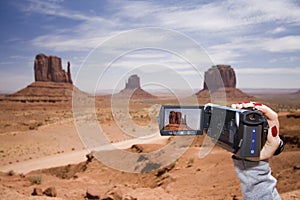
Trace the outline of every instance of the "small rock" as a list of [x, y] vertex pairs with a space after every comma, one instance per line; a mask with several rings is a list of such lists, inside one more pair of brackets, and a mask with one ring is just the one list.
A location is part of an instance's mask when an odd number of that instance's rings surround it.
[[52, 197], [56, 197], [57, 195], [56, 188], [54, 187], [50, 187], [46, 189], [43, 193], [44, 194], [47, 196]]
[[137, 152], [138, 153], [142, 153], [143, 151], [143, 147], [139, 145], [135, 144], [131, 146], [131, 149]]
[[122, 192], [119, 188], [115, 187], [114, 188], [110, 190], [107, 192], [106, 193], [103, 198], [100, 199], [102, 200], [122, 200], [122, 196], [123, 196]]
[[125, 196], [124, 194], [123, 200], [137, 200], [137, 198], [131, 196], [126, 194]]
[[43, 194], [43, 192], [41, 188], [34, 188], [32, 194], [30, 195], [35, 196], [42, 196]]
[[293, 167], [294, 170], [299, 170], [300, 169], [300, 165], [296, 165], [294, 166]]
[[85, 162], [91, 162], [93, 160], [94, 156], [92, 153], [90, 153], [86, 155], [87, 161]]
[[97, 189], [93, 187], [89, 187], [87, 190], [85, 198], [90, 199], [96, 200], [100, 199], [100, 195], [98, 190]]

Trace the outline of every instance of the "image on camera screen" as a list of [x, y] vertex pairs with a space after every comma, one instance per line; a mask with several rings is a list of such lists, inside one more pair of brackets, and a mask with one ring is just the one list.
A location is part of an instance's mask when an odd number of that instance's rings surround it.
[[172, 130], [176, 131], [180, 130], [181, 131], [196, 130], [200, 130], [201, 116], [202, 109], [188, 108], [166, 108], [164, 114], [164, 126], [163, 130]]

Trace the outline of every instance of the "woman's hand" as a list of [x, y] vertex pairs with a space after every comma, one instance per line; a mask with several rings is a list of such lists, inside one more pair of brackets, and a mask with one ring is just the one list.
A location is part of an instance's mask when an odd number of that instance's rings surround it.
[[253, 102], [249, 102], [245, 101], [243, 102], [239, 102], [235, 104], [231, 104], [233, 108], [237, 108], [239, 109], [251, 107], [255, 108], [263, 113], [266, 117], [268, 121], [269, 127], [267, 138], [267, 140], [260, 153], [260, 157], [259, 160], [264, 160], [268, 159], [272, 157], [279, 146], [281, 141], [279, 135], [279, 122], [277, 113], [267, 106], [259, 103]]

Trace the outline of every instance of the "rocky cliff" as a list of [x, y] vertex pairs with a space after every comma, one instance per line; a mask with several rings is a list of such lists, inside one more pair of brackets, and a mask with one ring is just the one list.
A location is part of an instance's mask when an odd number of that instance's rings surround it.
[[117, 94], [123, 96], [123, 98], [127, 96], [130, 96], [130, 98], [137, 99], [150, 99], [155, 98], [157, 97], [147, 92], [141, 88], [140, 82], [140, 78], [139, 76], [135, 74], [136, 75], [131, 75], [128, 79], [128, 80], [125, 85], [125, 88], [119, 92], [121, 93]]
[[67, 71], [66, 73], [62, 68], [62, 65], [61, 58], [54, 56], [47, 56], [43, 54], [39, 54], [35, 57], [34, 64], [34, 69], [35, 81], [42, 81], [59, 82], [72, 83], [70, 68], [70, 62], [68, 62]]
[[22, 102], [49, 102], [53, 103], [58, 102], [71, 102], [74, 92], [79, 93], [83, 95], [89, 95], [76, 88], [72, 83], [70, 68], [70, 63], [68, 61], [67, 72], [62, 69], [61, 58], [54, 56], [47, 56], [43, 54], [39, 54], [35, 56], [34, 65], [34, 72], [35, 82], [31, 83], [26, 87], [11, 95], [7, 95], [3, 100], [15, 101]]
[[128, 78], [128, 82], [126, 82], [125, 87], [125, 89], [133, 89], [140, 88], [140, 78], [136, 75], [132, 75]]
[[240, 90], [236, 88], [236, 77], [234, 69], [229, 65], [215, 65], [217, 66], [213, 66], [205, 72], [204, 78], [203, 89], [201, 90], [197, 93], [196, 94], [200, 102], [212, 102], [211, 95], [215, 96], [213, 97], [215, 98], [219, 98], [217, 97], [223, 98], [225, 92], [227, 100], [231, 101], [238, 100], [236, 101], [248, 99], [252, 99], [254, 98], [244, 93]]
[[[207, 71], [205, 73], [204, 77], [204, 81], [203, 90], [208, 89], [212, 91], [214, 91], [218, 89], [223, 87], [228, 88], [236, 88], [236, 77], [235, 73], [233, 69], [230, 65], [218, 65], [214, 66]], [[221, 80], [220, 78], [221, 76]]]

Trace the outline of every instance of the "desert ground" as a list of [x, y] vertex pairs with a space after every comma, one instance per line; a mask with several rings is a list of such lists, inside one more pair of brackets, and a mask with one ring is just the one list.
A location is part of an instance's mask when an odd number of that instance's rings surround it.
[[[130, 173], [114, 169], [107, 166], [95, 159], [82, 142], [76, 128], [73, 116], [71, 102], [18, 102], [1, 100], [0, 106], [0, 199], [122, 199], [146, 199], [236, 199], [242, 199], [239, 181], [236, 176], [233, 166], [230, 153], [217, 146], [206, 156], [200, 159], [198, 155], [204, 136], [197, 136], [181, 157], [173, 162], [154, 171], [142, 173]], [[271, 159], [270, 164], [273, 176], [278, 179], [277, 188], [283, 199], [300, 199], [300, 107], [299, 96], [288, 96], [273, 98], [271, 94], [266, 96], [258, 94], [255, 99], [272, 107], [278, 112], [280, 121], [280, 132], [287, 144], [283, 153]], [[122, 127], [118, 127], [111, 112], [109, 96], [97, 96], [96, 101], [96, 111], [98, 120], [111, 142], [121, 146], [122, 141], [132, 140], [121, 148], [127, 151], [138, 154], [156, 151], [171, 142], [173, 138], [165, 138], [153, 140], [145, 143], [136, 143], [132, 136], [127, 135], [122, 132]], [[150, 113], [149, 109], [156, 105], [172, 102], [165, 97], [159, 99], [145, 100], [133, 99], [130, 103], [129, 113], [133, 121], [141, 125], [146, 125], [150, 120]], [[157, 115], [158, 111], [150, 111]]]

